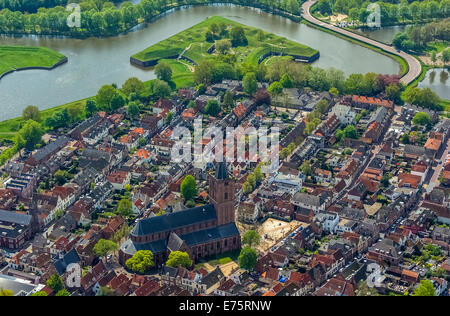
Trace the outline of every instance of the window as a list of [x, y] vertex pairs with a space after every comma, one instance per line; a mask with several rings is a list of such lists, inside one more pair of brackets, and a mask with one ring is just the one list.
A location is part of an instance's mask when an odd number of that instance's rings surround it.
[[228, 199], [228, 195], [227, 191], [224, 195], [224, 199], [227, 200]]

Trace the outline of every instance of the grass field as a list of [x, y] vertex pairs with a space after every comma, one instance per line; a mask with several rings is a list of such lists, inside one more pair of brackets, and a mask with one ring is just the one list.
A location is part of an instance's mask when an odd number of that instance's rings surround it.
[[145, 62], [159, 60], [179, 55], [184, 52], [183, 56], [187, 57], [197, 63], [209, 58], [214, 57], [206, 51], [214, 44], [206, 41], [205, 35], [211, 24], [216, 23], [217, 25], [224, 23], [229, 29], [234, 26], [242, 26], [248, 41], [248, 46], [243, 46], [233, 47], [231, 53], [236, 55], [238, 61], [256, 64], [261, 56], [269, 52], [274, 52], [309, 57], [311, 57], [319, 51], [309, 47], [289, 40], [271, 33], [264, 32], [263, 41], [258, 37], [259, 29], [246, 26], [219, 16], [214, 16], [198, 24], [175, 35], [152, 46], [132, 56], [134, 58], [140, 61]]
[[[0, 122], [0, 139], [12, 140], [16, 134], [20, 129], [24, 122], [21, 116], [17, 118], [11, 119]], [[76, 101], [66, 104], [51, 108], [46, 110], [40, 111], [41, 117], [41, 121], [43, 121], [48, 117], [53, 116], [54, 113], [70, 106], [75, 105], [82, 105], [84, 108], [87, 98], [82, 100]]]
[[43, 47], [33, 47], [11, 46], [0, 46], [0, 76], [9, 71], [29, 67], [41, 67], [50, 68], [66, 57], [65, 56], [53, 50]]

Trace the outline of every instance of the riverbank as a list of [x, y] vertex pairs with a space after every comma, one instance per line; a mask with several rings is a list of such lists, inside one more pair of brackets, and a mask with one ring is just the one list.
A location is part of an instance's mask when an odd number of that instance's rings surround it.
[[364, 42], [342, 34], [333, 31], [326, 28], [310, 22], [304, 19], [303, 18], [302, 23], [319, 30], [340, 38], [346, 40], [350, 42], [364, 47], [381, 54], [390, 58], [394, 60], [398, 63], [400, 68], [399, 73], [400, 76], [404, 76], [409, 70], [408, 63], [402, 58], [398, 56], [385, 51], [380, 48], [374, 46]]
[[[407, 64], [408, 68], [406, 73], [402, 74], [401, 78], [401, 82], [406, 85], [410, 84], [416, 78], [421, 74], [422, 70], [420, 61], [413, 56], [403, 51], [398, 50], [391, 46], [355, 33], [321, 21], [311, 15], [310, 9], [318, 0], [309, 0], [302, 5], [303, 14], [303, 18], [312, 24], [330, 31], [352, 39], [353, 40], [357, 41], [381, 50], [382, 52], [402, 59]], [[402, 66], [403, 70], [406, 67]], [[404, 65], [402, 62], [400, 65]]]
[[36, 47], [14, 46], [0, 46], [0, 80], [7, 75], [17, 71], [21, 71], [34, 69], [47, 70], [51, 70], [67, 62], [69, 58], [55, 51], [45, 47]]
[[[122, 21], [117, 28], [113, 30], [106, 28], [101, 28], [96, 30], [92, 30], [79, 28], [72, 28], [66, 31], [58, 30], [47, 30], [43, 27], [39, 28], [40, 32], [36, 32], [36, 28], [23, 32], [11, 32], [10, 30], [1, 32], [0, 35], [17, 36], [25, 36], [29, 35], [38, 36], [50, 36], [72, 38], [81, 39], [85, 39], [93, 37], [100, 38], [114, 37], [126, 34], [135, 30], [142, 26], [155, 21], [177, 10], [198, 6], [223, 6], [230, 5], [258, 9], [265, 12], [287, 18], [295, 22], [300, 22], [301, 16], [285, 10], [280, 7], [278, 8], [254, 1], [253, 3], [243, 4], [238, 0], [217, 1], [203, 0], [186, 0], [183, 4], [175, 3], [169, 3], [162, 7], [158, 8], [144, 9], [141, 3], [133, 4], [133, 8], [140, 6], [137, 10], [144, 14], [132, 17], [133, 21], [129, 22]], [[64, 18], [68, 18], [68, 14]]]

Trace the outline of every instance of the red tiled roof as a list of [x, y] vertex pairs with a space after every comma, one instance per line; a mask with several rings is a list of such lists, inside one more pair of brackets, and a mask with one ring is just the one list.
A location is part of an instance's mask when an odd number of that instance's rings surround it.
[[406, 185], [407, 184], [412, 188], [417, 188], [420, 183], [422, 179], [422, 177], [415, 175], [404, 173], [399, 173], [398, 176], [399, 181], [400, 179], [399, 186], [401, 187]]
[[434, 138], [428, 138], [428, 139], [424, 147], [427, 149], [435, 151], [438, 151], [441, 145], [441, 140]]

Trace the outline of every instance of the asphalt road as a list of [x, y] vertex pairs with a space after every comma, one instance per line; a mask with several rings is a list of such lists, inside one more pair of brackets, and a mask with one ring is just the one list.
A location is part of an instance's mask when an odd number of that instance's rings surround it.
[[411, 82], [421, 74], [422, 68], [420, 62], [414, 57], [402, 51], [398, 51], [397, 49], [393, 47], [357, 34], [338, 27], [319, 20], [314, 17], [310, 14], [310, 9], [318, 0], [309, 0], [302, 5], [302, 15], [304, 19], [312, 23], [347, 36], [355, 39], [369, 44], [379, 48], [385, 51], [401, 57], [408, 63], [409, 69], [407, 73], [401, 78], [401, 82], [406, 85]]

